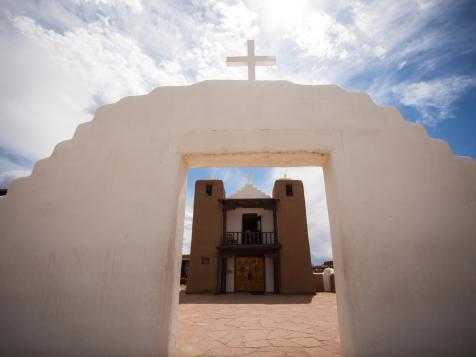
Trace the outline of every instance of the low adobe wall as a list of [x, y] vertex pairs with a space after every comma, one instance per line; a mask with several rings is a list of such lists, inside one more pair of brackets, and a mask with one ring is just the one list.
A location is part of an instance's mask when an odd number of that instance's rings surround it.
[[313, 278], [316, 289], [316, 292], [324, 292], [323, 273], [313, 273]]

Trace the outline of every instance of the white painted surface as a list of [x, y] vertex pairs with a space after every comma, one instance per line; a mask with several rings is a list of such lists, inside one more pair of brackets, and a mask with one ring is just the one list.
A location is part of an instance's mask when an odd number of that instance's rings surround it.
[[261, 216], [261, 232], [274, 232], [273, 217], [273, 211], [260, 208], [239, 208], [227, 211], [227, 232], [242, 232], [242, 218], [243, 214], [248, 213], [255, 213]]
[[[476, 163], [473, 159], [454, 157], [446, 143], [429, 138], [422, 126], [404, 121], [395, 109], [375, 106], [366, 94], [346, 92], [335, 86], [304, 86], [282, 81], [207, 81], [192, 86], [159, 88], [148, 95], [127, 98], [98, 110], [93, 121], [79, 126], [72, 140], [59, 144], [50, 158], [37, 162], [31, 177], [14, 180], [0, 203], [0, 323], [0, 355], [165, 355], [174, 353], [183, 226], [186, 172], [187, 166], [268, 166], [323, 165], [333, 246], [341, 346], [345, 356], [474, 355], [476, 277]], [[444, 262], [451, 262], [451, 269], [437, 269]]]
[[226, 292], [234, 292], [234, 288], [235, 268], [235, 259], [234, 257], [231, 257], [227, 258], [227, 263], [226, 282]]
[[248, 80], [255, 80], [255, 66], [270, 66], [276, 64], [276, 60], [275, 56], [255, 56], [255, 51], [254, 40], [247, 40], [247, 56], [234, 56], [226, 58], [226, 62], [228, 66], [248, 66]]
[[334, 274], [334, 269], [330, 268], [326, 268], [323, 272], [323, 279], [324, 291], [326, 292], [330, 292], [331, 290], [331, 279], [330, 277], [333, 272]]
[[270, 196], [261, 191], [255, 186], [249, 183], [246, 183], [230, 196], [229, 198], [234, 199], [247, 199], [266, 198], [271, 198]]
[[274, 267], [273, 258], [266, 256], [265, 257], [265, 282], [266, 286], [265, 288], [266, 292], [273, 293], [274, 291]]

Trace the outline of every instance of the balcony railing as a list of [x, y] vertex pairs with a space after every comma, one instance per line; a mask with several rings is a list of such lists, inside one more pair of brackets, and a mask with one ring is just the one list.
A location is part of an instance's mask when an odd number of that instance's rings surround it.
[[274, 245], [278, 244], [277, 239], [277, 235], [273, 232], [226, 232], [225, 236], [222, 242], [223, 245]]

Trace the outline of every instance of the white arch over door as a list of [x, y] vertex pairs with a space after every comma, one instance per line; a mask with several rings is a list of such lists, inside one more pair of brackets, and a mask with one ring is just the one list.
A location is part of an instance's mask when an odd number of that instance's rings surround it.
[[[79, 126], [73, 139], [58, 145], [50, 158], [37, 162], [31, 177], [14, 180], [6, 197], [0, 199], [0, 333], [3, 338], [0, 354], [89, 355], [165, 355], [174, 353], [181, 249], [182, 244], [186, 171], [188, 167], [221, 166], [323, 166], [336, 272], [339, 324], [344, 355], [367, 355], [462, 354], [472, 351], [476, 313], [472, 303], [476, 300], [474, 256], [476, 252], [476, 165], [472, 159], [454, 157], [446, 143], [430, 139], [422, 127], [405, 121], [394, 109], [378, 107], [366, 95], [346, 92], [335, 86], [303, 86], [281, 81], [206, 81], [193, 86], [160, 88], [147, 95], [127, 98], [99, 109], [91, 122]], [[436, 269], [451, 260], [451, 269]]]

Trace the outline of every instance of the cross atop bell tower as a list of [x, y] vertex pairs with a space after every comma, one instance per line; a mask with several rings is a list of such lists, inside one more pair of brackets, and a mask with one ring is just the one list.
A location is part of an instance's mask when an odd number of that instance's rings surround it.
[[248, 66], [248, 80], [255, 80], [255, 66], [267, 66], [276, 65], [276, 56], [255, 56], [254, 40], [247, 40], [247, 56], [226, 57], [226, 62], [228, 66]]

